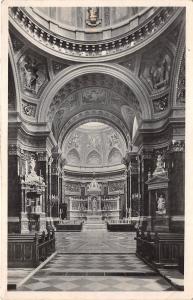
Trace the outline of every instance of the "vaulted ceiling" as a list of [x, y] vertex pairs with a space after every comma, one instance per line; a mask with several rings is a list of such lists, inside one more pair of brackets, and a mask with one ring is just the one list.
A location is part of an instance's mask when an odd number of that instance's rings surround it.
[[[184, 58], [183, 53], [185, 48], [180, 48], [180, 44], [184, 37], [184, 23], [182, 8], [173, 11], [166, 9], [163, 16], [163, 11], [159, 10], [160, 18], [156, 18], [158, 11], [152, 9], [148, 20], [151, 21], [151, 30], [147, 36], [142, 29], [141, 37], [145, 46], [136, 47], [136, 51], [128, 52], [133, 46], [137, 46], [139, 41], [127, 47], [115, 43], [115, 47], [110, 49], [109, 55], [100, 55], [99, 62], [96, 62], [97, 50], [85, 56], [80, 56], [78, 62], [74, 56], [69, 56], [70, 52], [61, 57], [61, 53], [50, 51], [50, 41], [54, 43], [53, 39], [49, 41], [49, 47], [45, 48], [39, 39], [41, 35], [38, 30], [38, 40], [34, 34], [34, 27], [28, 27], [30, 19], [29, 11], [15, 10], [10, 10], [10, 58], [9, 73], [11, 79], [9, 91], [9, 111], [17, 110], [21, 115], [27, 126], [45, 123], [52, 129], [55, 139], [62, 144], [64, 140], [64, 136], [74, 125], [83, 122], [87, 118], [91, 120], [102, 120], [115, 126], [117, 124], [118, 129], [130, 139], [132, 135], [134, 119], [140, 124], [143, 120], [159, 120], [167, 116], [173, 105], [183, 105], [184, 97], [183, 64]], [[173, 98], [172, 89], [179, 83], [179, 92]], [[26, 12], [25, 22], [20, 19]], [[31, 43], [34, 37], [39, 44]], [[18, 17], [13, 20], [13, 13]], [[52, 49], [58, 44], [57, 39]], [[27, 32], [25, 26], [30, 30]], [[155, 17], [156, 22], [152, 23]], [[146, 24], [142, 22], [141, 26]]]

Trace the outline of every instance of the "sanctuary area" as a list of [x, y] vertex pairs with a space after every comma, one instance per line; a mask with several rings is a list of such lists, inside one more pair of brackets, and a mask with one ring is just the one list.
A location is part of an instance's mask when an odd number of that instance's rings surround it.
[[185, 8], [181, 7], [25, 7], [9, 7], [8, 116], [8, 290], [27, 291], [166, 291], [183, 290], [184, 256], [185, 122]]

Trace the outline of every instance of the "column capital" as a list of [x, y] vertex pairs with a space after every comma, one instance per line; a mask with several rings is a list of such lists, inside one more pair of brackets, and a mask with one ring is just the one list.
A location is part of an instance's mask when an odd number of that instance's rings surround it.
[[185, 150], [185, 141], [183, 140], [172, 140], [169, 148], [170, 153], [179, 152], [184, 152]]
[[21, 149], [19, 145], [15, 144], [9, 144], [8, 147], [8, 154], [11, 155], [15, 155], [20, 156], [21, 154]]
[[37, 152], [37, 157], [38, 161], [48, 161], [48, 156], [46, 151], [40, 151], [42, 152]]
[[152, 148], [151, 150], [149, 149], [142, 149], [141, 153], [140, 151], [141, 160], [148, 159], [152, 159], [153, 152]]

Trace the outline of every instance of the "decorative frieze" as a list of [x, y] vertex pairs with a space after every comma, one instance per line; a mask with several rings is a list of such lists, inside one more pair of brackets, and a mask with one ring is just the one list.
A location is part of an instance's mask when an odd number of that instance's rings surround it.
[[[116, 40], [112, 40], [100, 43], [92, 43], [79, 42], [75, 43], [71, 41], [66, 40], [63, 38], [55, 37], [54, 34], [48, 32], [42, 27], [27, 15], [24, 10], [18, 7], [12, 7], [10, 10], [10, 16], [13, 22], [15, 22], [19, 25], [21, 29], [28, 33], [34, 40], [55, 51], [68, 55], [88, 57], [89, 56], [104, 56], [111, 55], [118, 52], [124, 51], [128, 49], [133, 48], [143, 42], [151, 36], [161, 30], [162, 28], [174, 14], [178, 8], [176, 7], [164, 7], [153, 14], [152, 18], [144, 22], [138, 26], [133, 31], [126, 34], [120, 38]], [[95, 27], [100, 24], [99, 8], [95, 7], [88, 8], [87, 26], [93, 26]]]
[[65, 184], [65, 188], [66, 194], [68, 192], [72, 192], [79, 193], [80, 191], [80, 184], [75, 183], [71, 182], [66, 182]]
[[109, 182], [108, 185], [108, 189], [109, 193], [114, 192], [120, 192], [120, 193], [124, 191], [124, 181], [117, 181], [113, 182]]

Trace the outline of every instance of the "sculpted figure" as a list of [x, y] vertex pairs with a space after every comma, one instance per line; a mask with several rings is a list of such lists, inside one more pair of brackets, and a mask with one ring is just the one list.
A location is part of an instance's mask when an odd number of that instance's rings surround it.
[[158, 210], [157, 213], [160, 214], [165, 214], [166, 213], [165, 202], [165, 197], [164, 199], [163, 195], [160, 195], [157, 201], [157, 206]]

